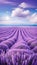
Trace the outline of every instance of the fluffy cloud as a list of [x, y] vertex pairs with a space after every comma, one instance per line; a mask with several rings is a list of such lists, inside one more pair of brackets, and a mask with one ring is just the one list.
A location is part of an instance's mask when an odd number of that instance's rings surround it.
[[29, 18], [29, 21], [32, 23], [37, 23], [37, 13], [33, 13]]
[[[27, 4], [28, 3], [23, 2], [19, 4], [18, 7], [13, 10], [12, 11], [11, 16], [14, 17], [14, 16], [21, 17], [25, 17], [29, 15], [30, 13], [30, 11], [28, 10], [24, 10], [24, 8], [28, 8], [32, 6]], [[22, 8], [21, 9], [21, 7], [22, 7]]]
[[33, 6], [27, 3], [23, 2], [20, 4], [19, 3], [19, 7], [26, 8], [35, 8], [35, 6]]
[[[34, 13], [28, 16], [25, 17], [27, 18], [23, 17], [25, 18], [16, 17], [8, 16], [8, 15], [0, 17], [0, 24], [13, 25], [25, 25], [29, 24], [29, 25], [33, 24], [37, 24], [37, 13]], [[26, 16], [28, 13], [27, 14], [24, 12]], [[28, 10], [25, 11], [28, 12]], [[22, 11], [21, 10], [21, 12], [22, 12]]]
[[[28, 7], [31, 7], [29, 5], [23, 2], [24, 3], [19, 4], [18, 7], [13, 10], [12, 11], [10, 15], [8, 15], [4, 16], [4, 14], [1, 18], [0, 16], [0, 24], [14, 24], [12, 25], [16, 24], [15, 25], [19, 24], [17, 25], [24, 24], [36, 24], [37, 22], [37, 12], [31, 14], [31, 12], [32, 11], [28, 10]], [[4, 1], [2, 2], [10, 3], [8, 1], [6, 2], [6, 0], [3, 0]], [[26, 10], [23, 8], [27, 8]], [[0, 2], [1, 2], [3, 1], [1, 0]], [[6, 15], [8, 13], [7, 11]], [[22, 7], [22, 8], [21, 9], [21, 7]], [[37, 10], [37, 9], [36, 8], [36, 10]]]
[[28, 10], [24, 10], [20, 8], [16, 8], [16, 9], [12, 11], [11, 15], [12, 17], [16, 16], [19, 17], [25, 17], [29, 15], [30, 13], [30, 11]]
[[16, 8], [16, 9], [12, 11], [11, 16], [14, 17], [22, 17], [27, 20], [30, 21], [26, 23], [32, 24], [36, 24], [37, 22], [37, 12], [36, 12], [32, 14], [31, 14], [30, 10], [25, 10], [22, 8]]
[[[22, 24], [22, 25], [26, 25], [29, 24], [30, 26], [31, 24], [37, 24], [37, 12], [34, 13], [33, 14], [30, 14], [30, 11], [29, 10], [23, 10], [23, 9], [21, 9], [19, 10], [19, 8], [16, 9], [16, 13], [13, 13], [13, 10], [11, 16], [10, 15], [4, 15], [0, 17], [0, 24], [6, 24], [6, 25], [21, 25]], [[22, 15], [22, 18], [21, 18]], [[19, 12], [20, 12], [20, 13]], [[19, 15], [20, 14], [20, 15]], [[17, 16], [17, 17], [16, 16]]]
[[24, 2], [20, 4], [19, 7], [26, 8], [31, 6], [28, 6], [28, 4]]

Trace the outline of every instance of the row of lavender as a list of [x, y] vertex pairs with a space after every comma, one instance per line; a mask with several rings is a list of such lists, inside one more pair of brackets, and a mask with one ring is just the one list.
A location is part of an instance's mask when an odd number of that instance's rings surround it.
[[0, 31], [0, 65], [37, 65], [37, 27], [9, 27], [7, 28], [8, 27], [3, 28], [5, 27], [2, 28], [1, 26]]

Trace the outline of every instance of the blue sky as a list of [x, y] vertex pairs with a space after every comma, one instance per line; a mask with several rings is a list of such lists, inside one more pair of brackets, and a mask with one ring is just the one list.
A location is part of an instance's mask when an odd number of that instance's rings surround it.
[[0, 25], [34, 25], [35, 24], [36, 26], [37, 22], [37, 0], [1, 0], [0, 3]]

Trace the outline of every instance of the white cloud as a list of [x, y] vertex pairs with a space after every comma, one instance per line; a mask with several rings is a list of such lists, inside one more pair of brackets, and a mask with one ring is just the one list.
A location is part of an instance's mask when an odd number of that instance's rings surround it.
[[[22, 24], [22, 25], [26, 25], [26, 24], [37, 24], [37, 13], [36, 12], [30, 15], [29, 15], [30, 14], [30, 11], [29, 10], [22, 10], [21, 8], [20, 10], [17, 8], [16, 11], [19, 11], [13, 14], [12, 14], [12, 16], [9, 15], [4, 15], [0, 17], [0, 24], [5, 24], [8, 25], [9, 24], [9, 25], [21, 25]], [[21, 18], [21, 17], [18, 17], [18, 15], [20, 14], [20, 16], [22, 15], [22, 16], [25, 16]], [[15, 17], [13, 17], [14, 15]], [[12, 12], [13, 13], [13, 11]], [[19, 12], [20, 11], [20, 13]], [[17, 17], [16, 17], [17, 16]]]
[[26, 8], [35, 8], [35, 6], [33, 6], [27, 3], [23, 2], [20, 4], [19, 3], [19, 7]]
[[10, 16], [6, 15], [4, 17], [4, 15], [0, 17], [0, 24], [9, 24], [10, 22], [9, 23], [10, 19]]
[[28, 7], [28, 4], [27, 4], [24, 2], [19, 5], [19, 6], [24, 8]]
[[37, 24], [37, 13], [34, 13], [28, 18], [30, 22], [31, 23]]
[[17, 17], [25, 17], [29, 15], [30, 13], [30, 11], [28, 10], [24, 10], [20, 8], [16, 8], [15, 10], [12, 10], [11, 16], [14, 17], [14, 16]]
[[1, 16], [1, 20], [5, 20], [4, 21], [10, 20], [10, 17], [7, 15], [3, 16]]
[[[23, 2], [23, 3], [20, 4], [19, 7], [18, 7], [13, 10], [12, 9], [11, 15], [8, 15], [9, 14], [8, 10], [5, 14], [7, 15], [3, 15], [0, 17], [0, 24], [10, 24], [14, 25], [15, 23], [15, 25], [26, 24], [33, 24], [37, 23], [37, 12], [36, 12], [32, 14], [31, 15], [31, 11], [27, 9], [28, 10], [24, 10], [24, 8], [31, 7], [29, 5]], [[3, 1], [4, 1], [5, 0], [3, 0]], [[22, 8], [21, 9], [21, 7], [22, 7]], [[22, 18], [21, 19], [21, 17], [22, 17]]]
[[24, 15], [29, 15], [30, 13], [30, 11], [28, 10], [26, 10], [21, 13]]
[[[16, 18], [10, 17], [10, 19], [7, 15], [4, 19], [4, 15], [2, 18], [1, 16], [0, 25], [2, 24], [5, 25], [20, 25], [26, 23], [24, 21], [19, 18], [15, 17]], [[23, 22], [22, 23], [22, 21], [23, 21]]]
[[16, 10], [12, 10], [11, 16], [20, 16], [22, 13], [23, 9], [19, 8], [14, 9]]

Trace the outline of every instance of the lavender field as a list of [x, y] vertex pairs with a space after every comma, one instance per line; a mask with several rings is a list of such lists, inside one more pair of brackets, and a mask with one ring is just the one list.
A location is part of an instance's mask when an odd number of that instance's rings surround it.
[[28, 26], [30, 27], [0, 27], [0, 65], [37, 65], [37, 26], [30, 26], [32, 27]]

